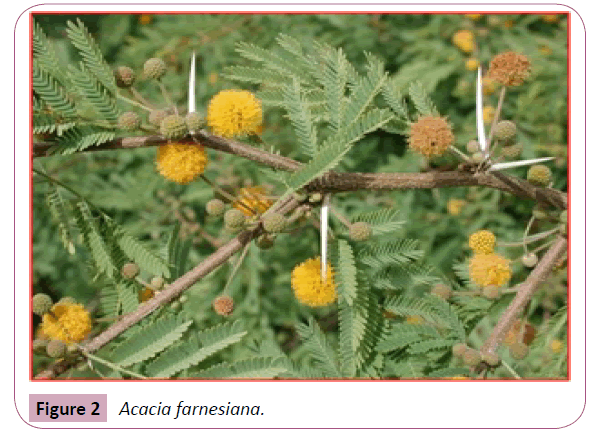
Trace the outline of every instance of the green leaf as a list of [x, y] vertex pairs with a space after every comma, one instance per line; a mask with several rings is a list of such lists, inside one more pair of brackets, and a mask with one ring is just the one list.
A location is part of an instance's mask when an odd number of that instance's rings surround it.
[[430, 115], [437, 116], [438, 114], [436, 107], [430, 99], [427, 93], [423, 87], [420, 82], [415, 82], [410, 85], [409, 90], [409, 95], [413, 103], [419, 114], [426, 116]]
[[73, 102], [67, 91], [61, 86], [57, 79], [35, 62], [33, 63], [33, 88], [36, 94], [54, 111], [65, 117], [76, 117], [77, 113]]
[[197, 379], [268, 379], [273, 378], [288, 370], [288, 366], [285, 358], [271, 357], [258, 357], [235, 362], [233, 363], [226, 363], [213, 366], [203, 371], [192, 374], [191, 377]]
[[284, 106], [287, 110], [289, 118], [297, 137], [298, 142], [302, 150], [309, 156], [313, 156], [318, 150], [316, 129], [313, 123], [311, 113], [302, 94], [302, 91], [298, 81], [294, 80], [292, 85], [284, 86], [283, 91]]
[[328, 344], [325, 335], [311, 316], [307, 324], [298, 324], [296, 328], [299, 335], [304, 342], [303, 349], [308, 352], [315, 361], [318, 366], [324, 373], [326, 377], [337, 378], [342, 376], [338, 368], [333, 351]]
[[180, 338], [193, 321], [185, 321], [178, 317], [171, 317], [159, 320], [149, 325], [135, 335], [123, 342], [112, 352], [111, 357], [112, 361], [120, 366], [125, 367], [144, 361], [154, 356], [171, 345]]

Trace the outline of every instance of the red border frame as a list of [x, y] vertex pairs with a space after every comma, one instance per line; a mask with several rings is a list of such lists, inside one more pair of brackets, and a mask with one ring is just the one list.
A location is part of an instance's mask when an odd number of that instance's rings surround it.
[[[565, 15], [567, 20], [567, 142], [568, 151], [567, 168], [568, 224], [571, 222], [571, 191], [570, 186], [571, 164], [571, 12], [537, 11], [497, 11], [493, 12], [481, 11], [441, 11], [437, 12], [415, 11], [352, 11], [281, 12], [277, 11], [242, 11], [236, 12], [224, 11], [192, 12], [182, 11], [171, 12], [155, 11], [71, 11], [65, 12], [53, 11], [47, 12], [41, 11], [29, 12], [29, 55], [30, 59], [29, 84], [29, 125], [30, 159], [29, 164], [30, 186], [29, 200], [30, 210], [29, 231], [30, 289], [29, 326], [32, 330], [33, 323], [31, 301], [33, 294], [33, 185], [33, 128], [32, 105], [33, 89], [32, 85], [33, 59], [33, 15], [141, 15], [145, 14], [160, 15], [257, 15], [377, 15], [462, 15], [474, 13], [484, 15]], [[571, 382], [571, 290], [570, 282], [571, 274], [571, 226], [568, 225], [567, 272], [568, 313], [567, 328], [567, 379], [524, 379], [519, 381], [515, 379], [476, 379], [460, 380], [438, 379], [351, 379], [347, 378], [335, 379], [244, 379], [240, 380], [218, 379], [150, 379], [148, 382], [249, 382], [255, 381], [262, 382], [312, 382], [398, 382], [402, 381], [429, 382]], [[30, 382], [104, 382], [108, 381], [123, 382], [147, 382], [147, 380], [105, 379], [35, 379], [33, 373], [33, 354], [30, 352], [29, 367]], [[32, 351], [32, 335], [29, 340], [29, 350]]]

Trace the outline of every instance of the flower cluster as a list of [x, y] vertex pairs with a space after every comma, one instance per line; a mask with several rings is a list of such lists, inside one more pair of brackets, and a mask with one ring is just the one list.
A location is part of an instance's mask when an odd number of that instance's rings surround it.
[[261, 102], [250, 92], [242, 90], [223, 90], [213, 97], [209, 103], [207, 113], [207, 122], [209, 127], [214, 134], [229, 138], [259, 132], [262, 124], [262, 111]]
[[516, 86], [521, 85], [528, 76], [530, 71], [530, 63], [527, 57], [518, 53], [509, 51], [502, 53], [494, 57], [491, 61], [489, 70], [487, 75], [495, 81], [507, 86]]
[[57, 303], [52, 307], [51, 311], [43, 315], [40, 334], [44, 337], [50, 339], [59, 340], [67, 344], [80, 342], [85, 339], [91, 330], [91, 317], [88, 311], [80, 304]]
[[457, 46], [461, 50], [466, 53], [470, 53], [474, 50], [475, 44], [474, 40], [474, 36], [472, 32], [468, 30], [459, 30], [453, 35], [452, 40], [453, 44]]
[[333, 277], [334, 273], [332, 267], [328, 264], [325, 280], [321, 276], [321, 261], [319, 256], [305, 261], [293, 269], [291, 276], [291, 284], [297, 299], [303, 304], [313, 307], [325, 306], [334, 303], [337, 298], [336, 286]]
[[166, 178], [180, 184], [186, 184], [192, 181], [199, 175], [203, 173], [208, 162], [207, 154], [204, 147], [200, 144], [188, 143], [170, 143], [159, 147], [156, 160], [158, 171]]
[[478, 253], [470, 259], [469, 271], [471, 279], [478, 285], [483, 287], [492, 286], [501, 286], [507, 283], [511, 277], [511, 272], [510, 261], [502, 256], [495, 253], [484, 254]]
[[438, 156], [443, 155], [454, 141], [454, 136], [451, 128], [447, 121], [444, 117], [426, 116], [422, 116], [416, 122], [411, 124], [408, 140], [410, 148], [416, 152], [428, 157]]
[[469, 245], [472, 250], [476, 253], [483, 254], [488, 254], [493, 253], [496, 240], [495, 235], [491, 232], [487, 230], [482, 230], [472, 234], [469, 239]]

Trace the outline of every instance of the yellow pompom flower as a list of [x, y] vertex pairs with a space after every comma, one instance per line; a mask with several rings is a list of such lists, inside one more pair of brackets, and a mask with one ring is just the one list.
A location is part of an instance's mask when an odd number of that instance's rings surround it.
[[453, 198], [448, 200], [447, 205], [447, 210], [450, 215], [456, 216], [460, 215], [461, 212], [463, 207], [467, 204], [466, 200]]
[[560, 340], [559, 339], [555, 339], [551, 341], [549, 345], [550, 350], [554, 353], [557, 354], [563, 351], [564, 347], [564, 343]]
[[488, 95], [490, 95], [494, 93], [496, 88], [496, 82], [489, 78], [485, 77], [483, 77], [482, 82], [482, 86], [483, 94]]
[[502, 256], [495, 253], [485, 254], [476, 253], [471, 259], [469, 266], [469, 271], [471, 279], [478, 285], [483, 287], [492, 286], [501, 286], [507, 283], [511, 277], [511, 272], [510, 261]]
[[44, 338], [61, 341], [68, 344], [73, 343], [77, 343], [85, 339], [91, 330], [91, 317], [88, 311], [80, 304], [63, 304], [57, 303], [52, 307], [51, 311], [43, 315], [41, 326], [41, 336]]
[[465, 66], [466, 70], [470, 71], [474, 71], [478, 69], [479, 63], [477, 59], [475, 58], [468, 58], [465, 62]]
[[487, 230], [482, 230], [472, 234], [469, 239], [469, 245], [472, 250], [476, 253], [481, 254], [488, 254], [493, 253], [494, 247], [496, 242], [496, 238], [494, 234]]
[[333, 279], [334, 272], [328, 262], [326, 279], [322, 279], [321, 274], [321, 261], [319, 256], [305, 261], [293, 269], [291, 276], [291, 284], [297, 300], [303, 304], [313, 307], [318, 307], [328, 305], [334, 303], [337, 298], [336, 286]]
[[545, 14], [541, 15], [542, 20], [548, 23], [555, 23], [559, 21], [559, 16], [554, 14]]
[[238, 201], [233, 204], [233, 208], [240, 210], [245, 216], [254, 216], [256, 212], [261, 214], [268, 210], [274, 203], [272, 200], [267, 198], [267, 190], [261, 186], [254, 186], [250, 187], [240, 188]]
[[198, 176], [203, 173], [208, 162], [208, 157], [204, 147], [202, 145], [193, 143], [169, 143], [159, 147], [156, 160], [158, 172], [168, 179], [181, 184], [186, 184], [192, 181]]
[[457, 46], [461, 50], [466, 53], [471, 53], [474, 49], [474, 36], [472, 32], [468, 30], [460, 30], [453, 35], [452, 40], [453, 44]]
[[228, 138], [257, 132], [262, 124], [262, 110], [261, 103], [252, 92], [241, 90], [223, 90], [213, 97], [209, 103], [207, 113], [207, 122], [209, 127], [214, 134]]
[[452, 130], [445, 117], [426, 116], [422, 116], [415, 122], [411, 124], [408, 140], [410, 148], [416, 152], [428, 157], [438, 156], [443, 155], [454, 141], [454, 136]]
[[490, 106], [485, 106], [483, 109], [483, 121], [486, 123], [490, 123], [493, 121], [495, 114], [495, 109], [494, 107], [489, 105]]
[[481, 18], [482, 14], [465, 14], [465, 18], [466, 17], [474, 21], [478, 21]]

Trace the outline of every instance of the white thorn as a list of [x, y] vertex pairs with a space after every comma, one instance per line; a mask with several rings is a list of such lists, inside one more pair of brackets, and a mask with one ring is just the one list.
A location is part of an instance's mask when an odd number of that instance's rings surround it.
[[[190, 69], [189, 75], [188, 100], [188, 113], [196, 112], [196, 108], [195, 91], [196, 84], [195, 71], [196, 55], [195, 50], [192, 54]], [[190, 132], [193, 133], [195, 132]]]
[[476, 101], [476, 114], [477, 132], [478, 140], [481, 150], [486, 157], [488, 157], [487, 143], [486, 138], [484, 122], [483, 117], [483, 103], [482, 80], [482, 70], [480, 65], [479, 65], [477, 73]]
[[328, 218], [330, 199], [330, 194], [325, 194], [323, 198], [323, 203], [321, 208], [320, 223], [321, 247], [321, 275], [322, 279], [326, 279], [327, 269], [327, 258], [328, 236]]
[[487, 171], [496, 170], [500, 170], [525, 166], [531, 165], [544, 162], [550, 161], [556, 159], [553, 157], [549, 157], [545, 158], [540, 158], [518, 161], [506, 162], [502, 163], [498, 163], [491, 166]]

